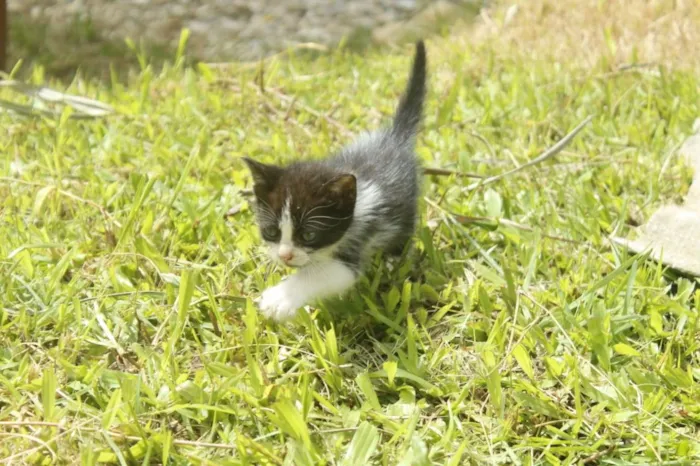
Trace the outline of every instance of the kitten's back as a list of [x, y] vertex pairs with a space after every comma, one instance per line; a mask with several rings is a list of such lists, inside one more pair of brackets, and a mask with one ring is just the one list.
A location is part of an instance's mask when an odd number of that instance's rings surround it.
[[419, 192], [419, 163], [414, 151], [415, 137], [422, 117], [426, 88], [426, 54], [424, 42], [420, 41], [417, 45], [411, 73], [408, 83], [395, 112], [393, 124], [390, 128], [363, 135], [328, 162], [339, 169], [349, 171], [355, 175], [358, 181], [357, 202], [355, 212], [355, 234], [374, 238], [373, 245], [399, 254], [415, 230]]

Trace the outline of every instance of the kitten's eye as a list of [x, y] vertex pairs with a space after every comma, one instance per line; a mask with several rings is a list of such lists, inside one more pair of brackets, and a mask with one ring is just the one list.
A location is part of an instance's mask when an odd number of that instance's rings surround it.
[[313, 231], [306, 231], [302, 233], [302, 238], [305, 243], [310, 243], [314, 241], [317, 237], [317, 233]]
[[262, 229], [262, 235], [265, 240], [271, 241], [275, 241], [279, 238], [280, 234], [280, 231], [278, 227], [274, 226], [268, 226]]

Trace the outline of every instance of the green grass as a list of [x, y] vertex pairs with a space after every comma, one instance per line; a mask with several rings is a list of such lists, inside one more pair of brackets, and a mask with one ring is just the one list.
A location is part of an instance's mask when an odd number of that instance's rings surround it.
[[[296, 464], [476, 465], [493, 464], [690, 464], [700, 462], [700, 292], [697, 281], [669, 274], [659, 266], [614, 248], [607, 237], [631, 234], [631, 224], [644, 221], [660, 204], [681, 199], [692, 177], [673, 150], [690, 134], [700, 100], [697, 74], [646, 69], [614, 73], [603, 63], [593, 70], [511, 59], [488, 49], [458, 48], [440, 40], [430, 45], [431, 85], [425, 127], [417, 143], [426, 165], [494, 176], [536, 156], [591, 114], [593, 121], [559, 157], [484, 188], [468, 189], [473, 179], [440, 177], [426, 179], [423, 217], [413, 250], [390, 271], [380, 259], [348, 297], [328, 301], [284, 327], [262, 320], [252, 301], [262, 288], [283, 276], [264, 260], [245, 191], [251, 184], [239, 155], [280, 162], [322, 156], [360, 131], [387, 122], [409, 69], [410, 49], [359, 55], [340, 51], [313, 59], [294, 57], [266, 64], [262, 93], [258, 69], [232, 66], [228, 69], [185, 68], [180, 61], [157, 72], [146, 65], [127, 82], [73, 81], [68, 90], [113, 104], [120, 114], [101, 120], [37, 119], [1, 114], [0, 209], [0, 456], [11, 464]], [[492, 221], [463, 224], [458, 216], [504, 218], [529, 229]]]

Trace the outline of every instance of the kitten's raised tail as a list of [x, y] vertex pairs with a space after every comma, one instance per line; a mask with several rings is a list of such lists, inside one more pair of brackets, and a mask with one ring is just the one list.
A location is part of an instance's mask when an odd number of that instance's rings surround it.
[[411, 138], [417, 131], [418, 126], [421, 120], [424, 100], [426, 89], [426, 52], [423, 40], [416, 42], [416, 49], [411, 73], [408, 84], [400, 101], [395, 116], [392, 131], [395, 135], [403, 139]]

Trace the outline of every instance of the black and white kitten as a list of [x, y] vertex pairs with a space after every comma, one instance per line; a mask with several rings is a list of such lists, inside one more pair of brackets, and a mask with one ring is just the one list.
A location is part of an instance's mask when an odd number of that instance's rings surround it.
[[259, 227], [273, 261], [300, 269], [278, 284], [265, 290], [258, 301], [258, 305], [265, 316], [278, 320], [289, 319], [301, 307], [317, 299], [342, 293], [353, 285], [372, 254], [380, 250], [397, 255], [401, 253], [413, 234], [417, 219], [417, 205], [419, 194], [419, 163], [414, 152], [415, 136], [421, 119], [426, 85], [426, 54], [424, 42], [417, 42], [411, 77], [399, 104], [391, 127], [364, 135], [332, 157], [318, 161], [297, 162], [285, 167], [265, 164], [245, 158], [254, 180], [255, 210]]

